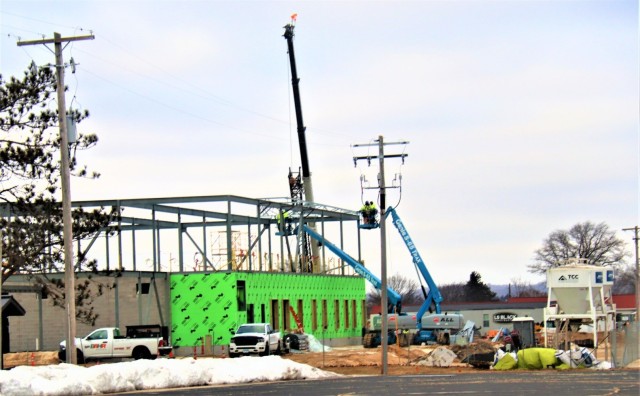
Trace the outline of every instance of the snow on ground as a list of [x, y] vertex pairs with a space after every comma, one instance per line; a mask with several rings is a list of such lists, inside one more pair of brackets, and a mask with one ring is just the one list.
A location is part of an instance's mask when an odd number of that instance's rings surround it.
[[186, 387], [191, 386], [242, 383], [284, 380], [314, 379], [340, 376], [339, 375], [275, 356], [258, 357], [248, 356], [235, 359], [201, 358], [142, 360], [85, 367], [66, 364], [43, 366], [22, 366], [6, 371], [0, 371], [0, 395], [6, 396], [19, 395], [76, 395], [101, 394], [139, 390]]
[[310, 352], [322, 352], [324, 347], [324, 351], [327, 352], [331, 351], [332, 349], [331, 347], [323, 345], [316, 337], [311, 334], [304, 334], [306, 335], [308, 339], [309, 349]]

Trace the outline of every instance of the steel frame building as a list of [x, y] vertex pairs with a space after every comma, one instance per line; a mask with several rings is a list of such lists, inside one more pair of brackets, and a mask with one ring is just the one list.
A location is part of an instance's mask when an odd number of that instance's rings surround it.
[[[151, 321], [169, 326], [176, 345], [192, 345], [205, 336], [217, 332], [213, 343], [219, 347], [228, 341], [228, 335], [219, 331], [222, 325], [234, 326], [252, 318], [270, 321], [274, 327], [291, 330], [293, 325], [288, 306], [294, 307], [300, 313], [306, 329], [313, 333], [323, 331], [337, 342], [348, 343], [358, 338], [365, 319], [365, 282], [347, 264], [321, 247], [320, 256], [309, 260], [310, 266], [303, 265], [305, 258], [300, 256], [300, 222], [314, 224], [318, 232], [343, 250], [355, 253], [354, 258], [361, 262], [360, 218], [357, 212], [309, 202], [293, 202], [287, 198], [254, 199], [232, 195], [78, 201], [71, 205], [89, 210], [101, 207], [111, 211], [112, 217], [109, 225], [91, 237], [77, 242], [76, 254], [99, 260], [99, 275], [111, 279], [115, 287], [97, 302], [101, 316], [96, 326], [123, 326]], [[64, 329], [55, 320], [55, 307], [43, 303], [42, 289], [29, 285], [28, 274], [16, 274], [5, 285], [27, 309], [28, 315], [12, 322], [22, 340], [15, 339], [19, 349], [30, 349], [34, 338], [40, 340], [40, 348], [51, 348], [57, 345], [57, 337]], [[277, 213], [289, 212], [293, 231], [285, 234], [278, 225]], [[219, 302], [205, 291], [210, 280], [221, 281], [217, 296], [224, 294], [224, 300]], [[241, 307], [236, 295], [236, 284], [246, 284], [246, 308]], [[210, 303], [214, 313], [206, 327], [198, 316]], [[201, 259], [193, 265], [189, 263], [189, 250]], [[76, 265], [79, 277], [91, 276]], [[82, 324], [78, 330], [80, 334], [90, 328]], [[166, 251], [178, 252], [167, 260]], [[53, 272], [51, 278], [62, 276], [62, 272]], [[43, 327], [55, 334], [43, 334]], [[180, 286], [188, 281], [190, 286], [185, 289]], [[193, 334], [196, 325], [201, 325], [197, 333]], [[185, 311], [185, 300], [191, 306]], [[193, 318], [189, 323], [182, 316]]]

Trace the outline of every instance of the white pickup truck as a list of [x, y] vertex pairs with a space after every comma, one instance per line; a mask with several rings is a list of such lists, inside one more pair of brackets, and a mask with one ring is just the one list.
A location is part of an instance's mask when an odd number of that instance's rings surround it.
[[[159, 355], [163, 356], [167, 355], [171, 352], [172, 348], [162, 337], [158, 332], [153, 333], [147, 330], [141, 334], [134, 332], [132, 336], [128, 337], [122, 336], [119, 328], [113, 327], [109, 328], [102, 328], [95, 330], [83, 338], [75, 338], [75, 344], [77, 351], [77, 362], [80, 364], [90, 359], [94, 360], [114, 358], [154, 359]], [[58, 356], [61, 361], [66, 361], [66, 340], [60, 343], [60, 348]]]
[[279, 331], [272, 329], [270, 324], [266, 323], [247, 323], [239, 326], [235, 334], [231, 339], [229, 347], [229, 357], [234, 358], [242, 354], [247, 355], [254, 353], [264, 356], [268, 355], [272, 353], [279, 354], [289, 353], [290, 349], [289, 344], [282, 339]]

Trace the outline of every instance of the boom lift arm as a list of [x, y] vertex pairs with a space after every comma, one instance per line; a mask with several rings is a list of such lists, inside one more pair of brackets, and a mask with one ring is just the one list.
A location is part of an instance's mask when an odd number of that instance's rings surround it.
[[[314, 239], [322, 244], [351, 266], [360, 275], [367, 280], [378, 290], [380, 290], [382, 286], [381, 280], [373, 274], [357, 261], [308, 226], [303, 224], [304, 231]], [[401, 313], [401, 295], [387, 285], [388, 310], [392, 313]]]
[[421, 283], [422, 290], [425, 300], [421, 306], [416, 316], [417, 326], [418, 330], [422, 328], [421, 321], [424, 315], [429, 308], [434, 305], [436, 315], [441, 313], [440, 303], [442, 302], [443, 298], [428, 270], [409, 234], [402, 221], [393, 207], [389, 207], [386, 212], [386, 216], [391, 214], [394, 226], [395, 226], [410, 252], [414, 264], [426, 282], [429, 289], [428, 293], [425, 292], [424, 288]]

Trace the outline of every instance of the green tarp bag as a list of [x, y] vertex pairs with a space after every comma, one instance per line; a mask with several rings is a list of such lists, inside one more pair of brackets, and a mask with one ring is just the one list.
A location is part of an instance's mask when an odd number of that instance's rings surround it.
[[534, 369], [553, 368], [559, 363], [555, 355], [556, 350], [551, 348], [528, 348], [520, 350], [517, 354], [518, 360], [518, 368], [529, 369]]
[[495, 364], [493, 368], [496, 370], [510, 370], [514, 369], [518, 367], [518, 363], [513, 357], [510, 353], [507, 353]]

